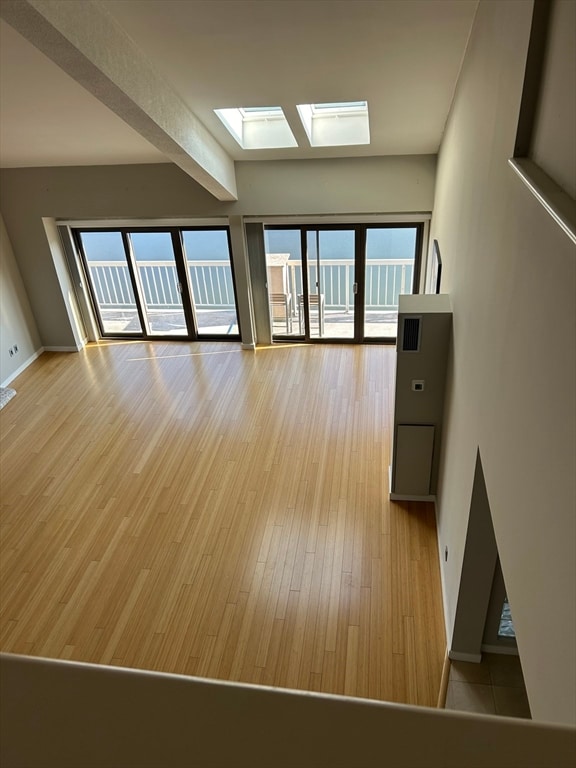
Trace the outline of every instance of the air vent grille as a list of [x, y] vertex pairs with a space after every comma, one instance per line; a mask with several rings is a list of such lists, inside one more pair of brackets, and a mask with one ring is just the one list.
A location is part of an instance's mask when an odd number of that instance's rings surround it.
[[403, 324], [402, 351], [410, 351], [415, 352], [419, 351], [421, 319], [420, 317], [405, 317]]

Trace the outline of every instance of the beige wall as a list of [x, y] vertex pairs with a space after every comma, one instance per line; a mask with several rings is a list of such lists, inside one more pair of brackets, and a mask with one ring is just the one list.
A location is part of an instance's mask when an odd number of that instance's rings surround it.
[[170, 164], [94, 167], [4, 169], [0, 181], [0, 188], [6, 225], [36, 318], [44, 346], [74, 347], [76, 343], [41, 218], [80, 219], [202, 217], [237, 215], [274, 215], [340, 213], [396, 213], [432, 211], [436, 158], [432, 156], [399, 157], [331, 160], [248, 162], [236, 164], [239, 194], [239, 202], [220, 203], [178, 168]]
[[[34, 317], [13, 252], [12, 246], [5, 227], [4, 220], [0, 214], [0, 382], [4, 385], [10, 382], [21, 368], [41, 350], [40, 338]], [[16, 344], [19, 352], [10, 358], [8, 350]]]
[[438, 508], [440, 546], [449, 546], [449, 561], [443, 565], [448, 625], [453, 625], [477, 453], [479, 447], [502, 567], [511, 605], [532, 714], [536, 720], [575, 723], [576, 659], [575, 478], [576, 372], [576, 248], [506, 164], [513, 151], [531, 17], [531, 2], [485, 2], [480, 3], [439, 157], [432, 236], [439, 241], [443, 262], [443, 290], [450, 293], [454, 312], [453, 351], [449, 374], [444, 447]]

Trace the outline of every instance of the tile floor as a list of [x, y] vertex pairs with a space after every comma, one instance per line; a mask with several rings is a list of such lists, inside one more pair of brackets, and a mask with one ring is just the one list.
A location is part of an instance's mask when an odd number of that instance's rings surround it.
[[446, 708], [456, 710], [513, 717], [527, 718], [531, 717], [519, 656], [484, 653], [480, 664], [456, 661], [452, 660], [446, 699]]

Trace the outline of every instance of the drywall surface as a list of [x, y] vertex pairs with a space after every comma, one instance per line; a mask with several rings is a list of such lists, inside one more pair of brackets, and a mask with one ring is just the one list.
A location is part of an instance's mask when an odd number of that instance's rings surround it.
[[3, 737], [0, 759], [4, 768], [224, 768], [421, 768], [450, 768], [507, 766], [567, 768], [574, 765], [575, 733], [573, 728], [537, 724], [525, 720], [478, 715], [328, 695], [96, 665], [1, 654], [0, 701]]
[[379, 213], [428, 212], [432, 210], [436, 162], [436, 157], [431, 155], [419, 155], [323, 160], [248, 162], [237, 163], [236, 168], [239, 196], [238, 206], [244, 215], [282, 215], [352, 213]]
[[[6, 383], [10, 381], [23, 365], [41, 350], [41, 342], [34, 317], [14, 255], [2, 216], [0, 214], [0, 382]], [[8, 352], [15, 344], [19, 351], [11, 357]]]
[[237, 163], [239, 201], [221, 203], [175, 166], [167, 164], [147, 165], [3, 169], [0, 188], [6, 225], [45, 346], [74, 346], [75, 342], [41, 219], [146, 219], [245, 216], [430, 212], [432, 208], [436, 159], [433, 155], [405, 157]]
[[575, 246], [506, 164], [513, 151], [533, 4], [513, 2], [481, 2], [479, 7], [440, 152], [431, 237], [438, 239], [443, 258], [443, 290], [450, 294], [453, 308], [453, 346], [449, 366], [438, 505], [440, 546], [449, 545], [449, 561], [443, 564], [447, 621], [453, 627], [477, 453], [480, 449], [496, 539], [513, 616], [532, 715], [536, 720], [576, 723], [576, 544], [576, 452], [576, 259]]
[[[35, 195], [32, 190], [24, 191], [22, 197], [13, 200], [11, 192], [6, 192], [4, 185], [5, 176], [10, 174], [10, 170], [3, 170], [0, 185], [0, 197], [2, 201], [2, 212], [14, 254], [35, 319], [42, 345], [66, 348], [77, 348], [69, 320], [68, 313], [64, 303], [40, 211], [42, 206], [35, 207], [33, 203], [28, 207], [26, 197], [30, 194], [29, 201], [33, 200]], [[14, 216], [15, 206], [20, 207], [20, 215]]]

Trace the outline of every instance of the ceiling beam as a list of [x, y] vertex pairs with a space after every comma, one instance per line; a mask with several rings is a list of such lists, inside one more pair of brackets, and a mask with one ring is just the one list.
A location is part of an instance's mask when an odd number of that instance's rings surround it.
[[93, 0], [74, 2], [67, 0], [1, 0], [0, 14], [5, 21], [161, 152], [219, 200], [230, 201], [237, 199], [234, 162], [159, 73], [154, 70], [147, 58], [101, 4]]

